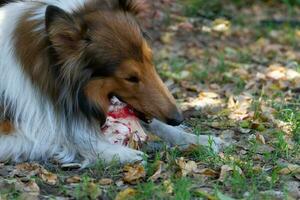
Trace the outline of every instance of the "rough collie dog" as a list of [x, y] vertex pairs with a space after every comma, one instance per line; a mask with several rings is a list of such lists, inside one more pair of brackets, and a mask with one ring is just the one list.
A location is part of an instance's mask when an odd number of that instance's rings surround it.
[[[26, 0], [11, 2], [3, 5], [0, 9], [0, 99], [0, 161], [10, 160], [16, 162], [32, 160], [42, 160], [53, 158], [63, 163], [79, 160], [90, 163], [99, 158], [109, 161], [117, 156], [121, 162], [130, 162], [142, 159], [144, 153], [121, 146], [108, 143], [100, 134], [100, 127], [105, 121], [111, 97], [116, 96], [134, 108], [141, 120], [157, 119], [146, 125], [153, 132], [172, 144], [185, 144], [196, 143], [208, 145], [209, 136], [198, 137], [171, 126], [180, 124], [183, 119], [174, 99], [159, 77], [152, 62], [152, 52], [145, 39], [144, 33], [135, 16], [139, 13], [144, 4], [138, 0]], [[215, 138], [215, 149], [221, 143], [219, 139]]]

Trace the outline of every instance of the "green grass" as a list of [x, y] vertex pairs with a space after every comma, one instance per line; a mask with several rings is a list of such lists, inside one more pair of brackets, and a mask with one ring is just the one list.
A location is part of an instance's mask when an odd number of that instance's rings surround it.
[[83, 177], [82, 175], [82, 180], [80, 184], [76, 187], [75, 192], [75, 198], [79, 200], [83, 200], [96, 199], [100, 196], [101, 192], [101, 191], [98, 185], [92, 183], [91, 178], [85, 175]]
[[104, 161], [103, 160], [99, 160], [92, 166], [90, 168], [86, 173], [90, 176], [96, 178], [109, 178], [114, 179], [119, 178], [120, 174], [120, 173], [122, 170], [122, 166], [117, 158], [115, 159], [113, 159], [109, 164], [109, 165]]
[[212, 148], [213, 140], [210, 141], [210, 146], [208, 147], [200, 146], [196, 147], [190, 151], [183, 153], [185, 154], [180, 154], [183, 156], [195, 161], [198, 161], [205, 162], [207, 166], [212, 167], [220, 166], [222, 162], [222, 161], [218, 154], [214, 152]]
[[226, 10], [226, 5], [230, 4], [235, 6], [239, 8], [242, 7], [246, 7], [250, 5], [250, 6], [256, 3], [267, 3], [274, 6], [278, 5], [285, 5], [288, 11], [288, 15], [292, 17], [294, 13], [295, 7], [299, 6], [300, 5], [300, 1], [298, 0], [274, 0], [270, 2], [271, 1], [266, 0], [260, 1], [262, 0], [228, 0], [224, 2], [224, 0], [212, 0], [208, 1], [204, 0], [177, 0], [184, 5], [184, 7], [185, 15], [191, 17], [199, 16], [204, 16], [208, 18], [213, 18], [217, 16], [228, 15], [232, 17], [232, 18], [236, 18], [230, 13], [231, 12]]
[[0, 188], [0, 199], [18, 200], [21, 200], [21, 195], [20, 191], [19, 191], [14, 188]]
[[146, 173], [149, 175], [153, 175], [157, 169], [158, 165], [159, 165], [161, 160], [161, 156], [159, 152], [158, 152], [154, 155], [154, 159], [150, 162], [147, 162], [146, 167], [145, 165]]
[[152, 182], [148, 182], [148, 183], [139, 184], [137, 187], [137, 193], [133, 198], [132, 196], [131, 200], [145, 200], [163, 199], [167, 199], [168, 195], [165, 193], [165, 189], [162, 184], [157, 184]]
[[282, 109], [281, 108], [281, 112], [279, 112], [279, 118], [280, 118], [289, 123], [292, 124], [293, 139], [294, 139], [296, 143], [300, 144], [300, 111], [297, 106], [290, 107], [290, 109], [288, 106]]
[[190, 188], [191, 186], [191, 180], [190, 180], [186, 178], [183, 178], [176, 180], [174, 184], [174, 192], [175, 192], [174, 196], [174, 200], [190, 200], [191, 198]]
[[134, 200], [154, 200], [158, 199], [165, 200], [190, 200], [192, 196], [190, 191], [191, 189], [191, 185], [192, 181], [188, 178], [178, 178], [180, 179], [175, 179], [169, 180], [169, 184], [172, 189], [171, 193], [168, 193], [168, 185], [163, 183], [152, 183], [154, 182], [141, 183], [136, 186], [136, 190], [137, 190], [136, 194], [131, 197], [127, 199]]
[[222, 7], [221, 4], [222, 3], [218, 0], [213, 0], [209, 1], [201, 0], [183, 0], [185, 6], [185, 14], [188, 16], [194, 16], [198, 15], [200, 10], [205, 10], [207, 11], [207, 15], [212, 16], [210, 15], [214, 15], [214, 13], [219, 12]]

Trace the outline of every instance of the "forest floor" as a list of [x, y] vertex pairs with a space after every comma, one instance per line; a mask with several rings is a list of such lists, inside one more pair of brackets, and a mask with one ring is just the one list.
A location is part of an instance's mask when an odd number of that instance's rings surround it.
[[220, 137], [229, 144], [217, 154], [210, 148], [191, 146], [183, 152], [175, 147], [171, 148], [156, 139], [151, 141], [160, 144], [160, 149], [156, 152], [148, 151], [149, 157], [144, 167], [138, 164], [120, 166], [117, 161], [107, 166], [101, 160], [91, 168], [83, 170], [76, 169], [76, 166], [63, 166], [45, 163], [25, 163], [17, 165], [0, 164], [0, 199], [114, 199], [118, 200], [137, 199], [174, 199], [178, 200], [201, 199], [220, 200], [243, 199], [300, 199], [300, 26], [300, 9], [288, 2], [282, 4], [277, 1], [243, 1], [233, 0], [219, 1], [215, 0], [209, 1], [186, 0], [182, 3], [172, 0], [157, 0], [152, 2], [155, 10], [145, 24], [151, 38], [150, 42], [154, 49], [155, 63], [160, 74], [178, 101], [187, 119], [185, 125], [191, 128], [195, 134], [206, 134]]

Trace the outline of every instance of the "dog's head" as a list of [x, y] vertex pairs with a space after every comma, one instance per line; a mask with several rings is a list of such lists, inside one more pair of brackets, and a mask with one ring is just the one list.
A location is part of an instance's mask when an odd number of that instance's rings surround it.
[[[177, 107], [174, 99], [158, 75], [152, 61], [152, 51], [145, 39], [144, 34], [135, 17], [139, 12], [143, 6], [143, 1], [135, 0], [112, 0], [110, 1], [96, 1], [75, 13], [70, 14], [54, 6], [48, 6], [46, 13], [46, 27], [49, 39], [61, 65], [65, 66], [61, 72], [72, 83], [72, 78], [76, 82], [80, 82], [78, 92], [78, 106], [83, 113], [90, 118], [95, 118], [104, 122], [110, 102], [110, 97], [114, 95], [134, 108], [138, 112], [140, 118], [144, 120], [156, 118], [165, 122], [171, 125], [179, 125], [182, 121], [182, 115]], [[74, 63], [79, 63], [71, 70], [68, 64], [74, 65]]]

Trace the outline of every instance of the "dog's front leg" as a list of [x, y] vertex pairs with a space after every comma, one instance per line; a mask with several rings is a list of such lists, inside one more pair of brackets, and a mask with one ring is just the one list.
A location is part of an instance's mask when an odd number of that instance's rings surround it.
[[84, 158], [84, 163], [82, 164], [87, 165], [93, 163], [99, 159], [103, 160], [108, 163], [116, 159], [120, 161], [122, 163], [129, 163], [143, 160], [144, 153], [140, 151], [134, 150], [120, 145], [114, 144], [109, 143], [106, 139], [100, 136], [98, 136], [94, 134], [82, 134], [80, 135], [76, 135], [76, 138], [75, 145], [78, 150], [80, 155]]
[[215, 152], [218, 152], [224, 143], [220, 138], [212, 136], [204, 135], [197, 135], [189, 133], [188, 133], [183, 129], [180, 127], [176, 127], [168, 125], [157, 120], [152, 120], [154, 121], [150, 124], [145, 126], [150, 132], [158, 136], [165, 141], [171, 144], [172, 145], [176, 145], [180, 146], [184, 148], [189, 146], [191, 144], [202, 145], [207, 146], [211, 146]]

